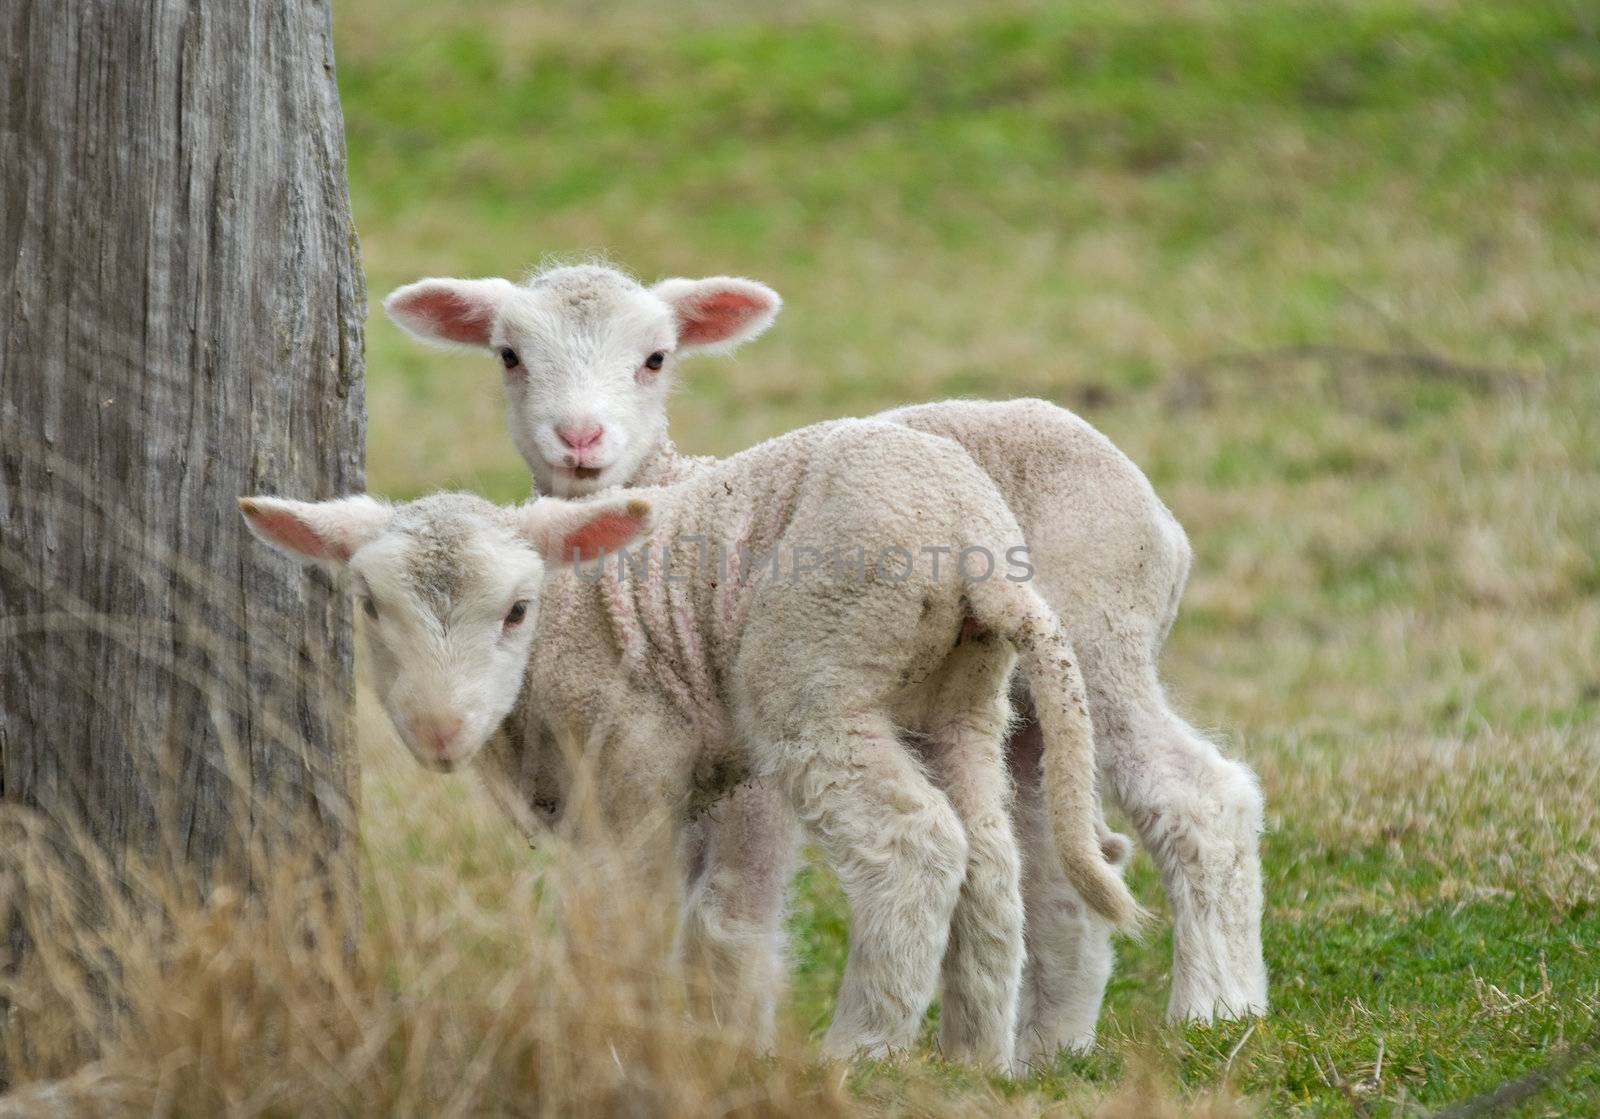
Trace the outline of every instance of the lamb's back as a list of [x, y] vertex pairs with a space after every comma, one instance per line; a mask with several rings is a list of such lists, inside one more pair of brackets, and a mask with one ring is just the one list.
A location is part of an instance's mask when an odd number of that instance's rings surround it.
[[879, 418], [950, 439], [962, 446], [992, 480], [1022, 527], [1038, 576], [1039, 588], [1079, 640], [1092, 643], [1109, 626], [1156, 649], [1164, 638], [1188, 572], [1191, 552], [1184, 532], [1137, 465], [1108, 438], [1082, 418], [1045, 400], [1020, 399], [1008, 401], [953, 401], [911, 406], [883, 413]]

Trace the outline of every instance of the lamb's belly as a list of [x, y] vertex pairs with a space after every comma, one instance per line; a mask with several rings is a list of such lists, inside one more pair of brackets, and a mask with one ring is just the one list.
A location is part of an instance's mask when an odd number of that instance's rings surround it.
[[475, 770], [491, 798], [525, 836], [532, 840], [561, 824], [566, 799], [562, 775], [552, 763], [556, 760], [541, 741], [538, 729], [531, 729], [514, 716], [492, 737], [476, 761]]
[[726, 742], [711, 744], [695, 768], [691, 781], [686, 812], [691, 820], [701, 815], [739, 786], [754, 777], [747, 757], [732, 749]]

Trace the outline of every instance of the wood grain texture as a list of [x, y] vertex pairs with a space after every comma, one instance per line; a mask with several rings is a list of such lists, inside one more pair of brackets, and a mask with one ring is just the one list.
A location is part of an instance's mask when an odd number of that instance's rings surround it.
[[327, 5], [309, 0], [4, 0], [0, 10], [0, 585], [0, 801], [83, 823], [111, 860], [169, 850], [211, 879], [227, 867], [236, 881], [246, 841], [271, 850], [297, 823], [296, 842], [324, 843], [323, 855], [350, 866], [354, 767], [350, 746], [351, 628], [347, 604], [331, 583], [252, 542], [235, 505], [239, 494], [266, 492], [313, 498], [357, 491], [363, 486], [363, 329], [366, 301], [349, 201]]

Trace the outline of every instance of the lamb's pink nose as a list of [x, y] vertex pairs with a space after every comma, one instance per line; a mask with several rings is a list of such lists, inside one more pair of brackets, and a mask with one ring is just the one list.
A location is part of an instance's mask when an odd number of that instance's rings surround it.
[[464, 727], [464, 719], [459, 716], [446, 716], [432, 719], [417, 719], [413, 724], [415, 740], [434, 756], [440, 759], [448, 759], [453, 748], [460, 738]]
[[563, 444], [569, 448], [579, 450], [592, 446], [602, 438], [604, 428], [599, 424], [592, 421], [588, 422], [558, 425], [554, 430]]

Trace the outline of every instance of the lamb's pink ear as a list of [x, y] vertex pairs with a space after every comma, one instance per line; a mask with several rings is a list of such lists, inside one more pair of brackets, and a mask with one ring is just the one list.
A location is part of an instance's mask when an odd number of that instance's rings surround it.
[[406, 331], [425, 341], [487, 347], [495, 318], [504, 299], [516, 290], [516, 286], [506, 279], [447, 279], [429, 278], [396, 289], [385, 298], [383, 306], [387, 314]]
[[239, 498], [239, 505], [251, 531], [268, 544], [300, 559], [336, 568], [344, 565], [359, 548], [381, 534], [390, 522], [392, 511], [389, 506], [364, 494], [321, 502], [303, 502], [264, 496]]
[[679, 350], [728, 350], [759, 335], [771, 325], [783, 302], [773, 289], [755, 281], [734, 277], [713, 277], [697, 280], [676, 278], [660, 281], [650, 290], [672, 308], [677, 326]]
[[575, 501], [542, 497], [516, 510], [519, 532], [547, 562], [572, 562], [594, 558], [603, 552], [615, 554], [640, 534], [648, 530], [651, 511], [649, 502], [634, 496]]

